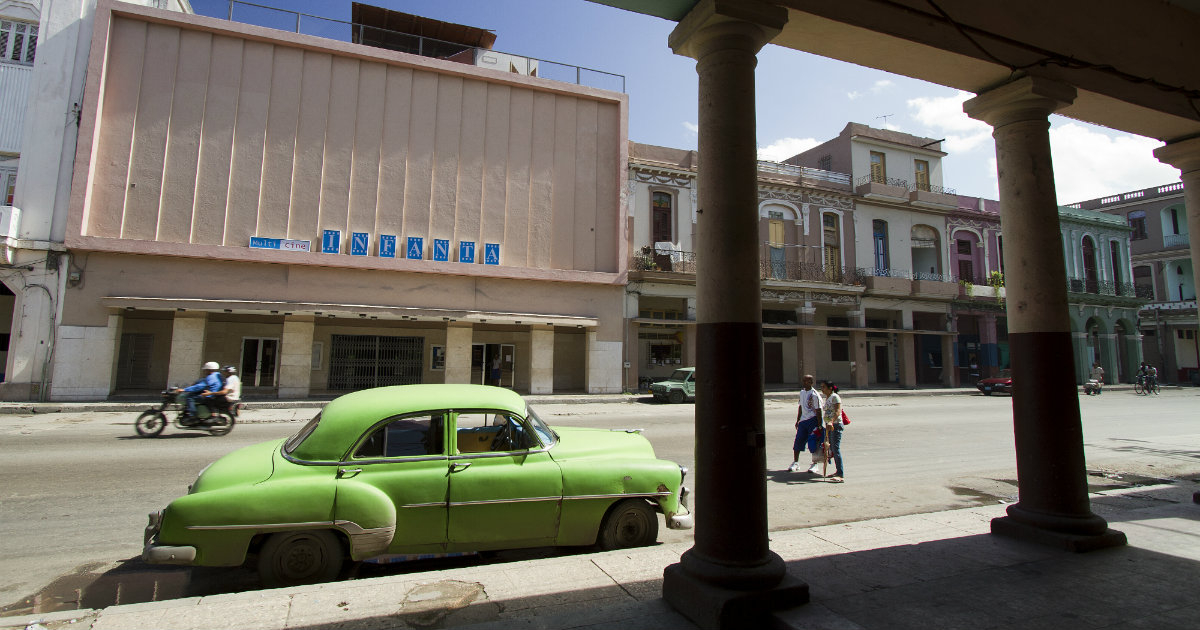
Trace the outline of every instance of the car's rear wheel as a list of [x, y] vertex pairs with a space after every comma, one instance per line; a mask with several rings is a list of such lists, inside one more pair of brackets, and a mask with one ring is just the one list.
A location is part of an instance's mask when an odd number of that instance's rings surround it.
[[258, 573], [264, 586], [275, 587], [327, 582], [336, 578], [340, 572], [344, 558], [342, 548], [336, 536], [327, 530], [308, 530], [271, 534], [260, 551], [258, 563]]
[[992, 391], [988, 390], [986, 390], [982, 392], [985, 396], [989, 396], [992, 395]]
[[628, 499], [618, 503], [611, 508], [602, 523], [598, 543], [601, 549], [608, 550], [652, 545], [657, 540], [659, 524], [657, 514], [644, 499]]
[[140, 415], [136, 420], [135, 427], [138, 434], [143, 437], [155, 437], [162, 433], [165, 427], [166, 421], [166, 417], [160, 412], [152, 410], [148, 410]]
[[684, 402], [685, 398], [685, 394], [680, 390], [677, 389], [670, 392], [668, 398], [669, 402], [673, 404], [679, 404]]

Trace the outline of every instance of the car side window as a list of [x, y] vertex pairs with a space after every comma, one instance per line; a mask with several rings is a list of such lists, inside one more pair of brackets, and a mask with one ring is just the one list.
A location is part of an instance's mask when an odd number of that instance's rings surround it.
[[444, 453], [443, 438], [444, 416], [439, 413], [404, 417], [393, 419], [378, 427], [360, 444], [354, 455], [355, 459], [374, 458], [386, 458], [439, 455]]
[[483, 452], [525, 450], [531, 447], [532, 443], [519, 417], [508, 412], [486, 411], [458, 412], [457, 417], [456, 435], [457, 449], [459, 453], [478, 453]]

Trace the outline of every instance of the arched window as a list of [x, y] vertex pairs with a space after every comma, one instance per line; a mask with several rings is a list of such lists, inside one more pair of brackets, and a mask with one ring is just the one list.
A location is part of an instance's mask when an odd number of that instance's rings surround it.
[[1121, 267], [1120, 260], [1121, 256], [1120, 251], [1120, 244], [1116, 241], [1110, 241], [1110, 249], [1111, 277], [1116, 287], [1116, 295], [1122, 295], [1121, 290], [1122, 277], [1120, 271]]
[[1090, 236], [1084, 236], [1082, 242], [1082, 248], [1085, 288], [1085, 292], [1092, 293], [1098, 293], [1098, 287], [1097, 264], [1095, 246], [1094, 242]]
[[889, 258], [888, 227], [886, 221], [875, 219], [872, 223], [874, 259], [876, 275], [886, 275], [885, 273], [890, 267]]
[[652, 242], [673, 242], [673, 203], [672, 194], [665, 192], [653, 192], [652, 197], [652, 210], [651, 214]]

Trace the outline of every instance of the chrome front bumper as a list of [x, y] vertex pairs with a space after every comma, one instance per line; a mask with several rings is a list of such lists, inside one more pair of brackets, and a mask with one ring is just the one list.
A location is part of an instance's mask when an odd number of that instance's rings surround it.
[[149, 514], [149, 520], [144, 533], [144, 547], [141, 556], [142, 560], [150, 564], [176, 564], [185, 565], [192, 564], [196, 557], [196, 548], [191, 546], [165, 546], [155, 544], [163, 520], [163, 514], [161, 510]]
[[669, 529], [691, 529], [693, 526], [693, 518], [688, 505], [688, 498], [690, 491], [686, 486], [680, 485], [679, 504], [688, 513], [680, 514], [675, 514], [666, 518], [666, 524]]

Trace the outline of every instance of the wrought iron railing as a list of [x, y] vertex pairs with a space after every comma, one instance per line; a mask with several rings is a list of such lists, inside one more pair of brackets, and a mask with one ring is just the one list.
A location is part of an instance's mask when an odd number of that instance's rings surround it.
[[1068, 278], [1068, 292], [1121, 297], [1135, 297], [1141, 299], [1153, 299], [1153, 291], [1151, 286], [1138, 286], [1132, 283], [1122, 282], [1103, 281], [1094, 279], [1088, 279]]
[[920, 190], [926, 192], [930, 192], [938, 194], [951, 195], [955, 195], [956, 191], [955, 189], [942, 186], [927, 184], [920, 184], [909, 190]]
[[[430, 57], [445, 58], [470, 53], [472, 57], [480, 51], [504, 54], [499, 51], [477, 49], [469, 46], [377, 28], [239, 0], [228, 0], [226, 16], [228, 20], [335, 40], [366, 44]], [[519, 55], [511, 55], [537, 62], [537, 77], [621, 92], [625, 92], [625, 76], [593, 69]]]
[[874, 183], [903, 188], [907, 190], [911, 189], [908, 181], [889, 177], [877, 177], [869, 174], [861, 177], [856, 180], [856, 187], [865, 185], [870, 183]]
[[818, 263], [787, 261], [760, 260], [760, 279], [766, 279], [794, 281], [825, 282], [850, 285], [863, 285], [863, 275], [862, 270], [851, 267], [828, 267]]
[[657, 249], [652, 246], [645, 246], [638, 250], [631, 263], [631, 270], [638, 271], [660, 271], [680, 273], [696, 273], [695, 253], [669, 249]]
[[1190, 242], [1189, 234], [1172, 234], [1163, 236], [1164, 243], [1164, 247], [1189, 246]]

